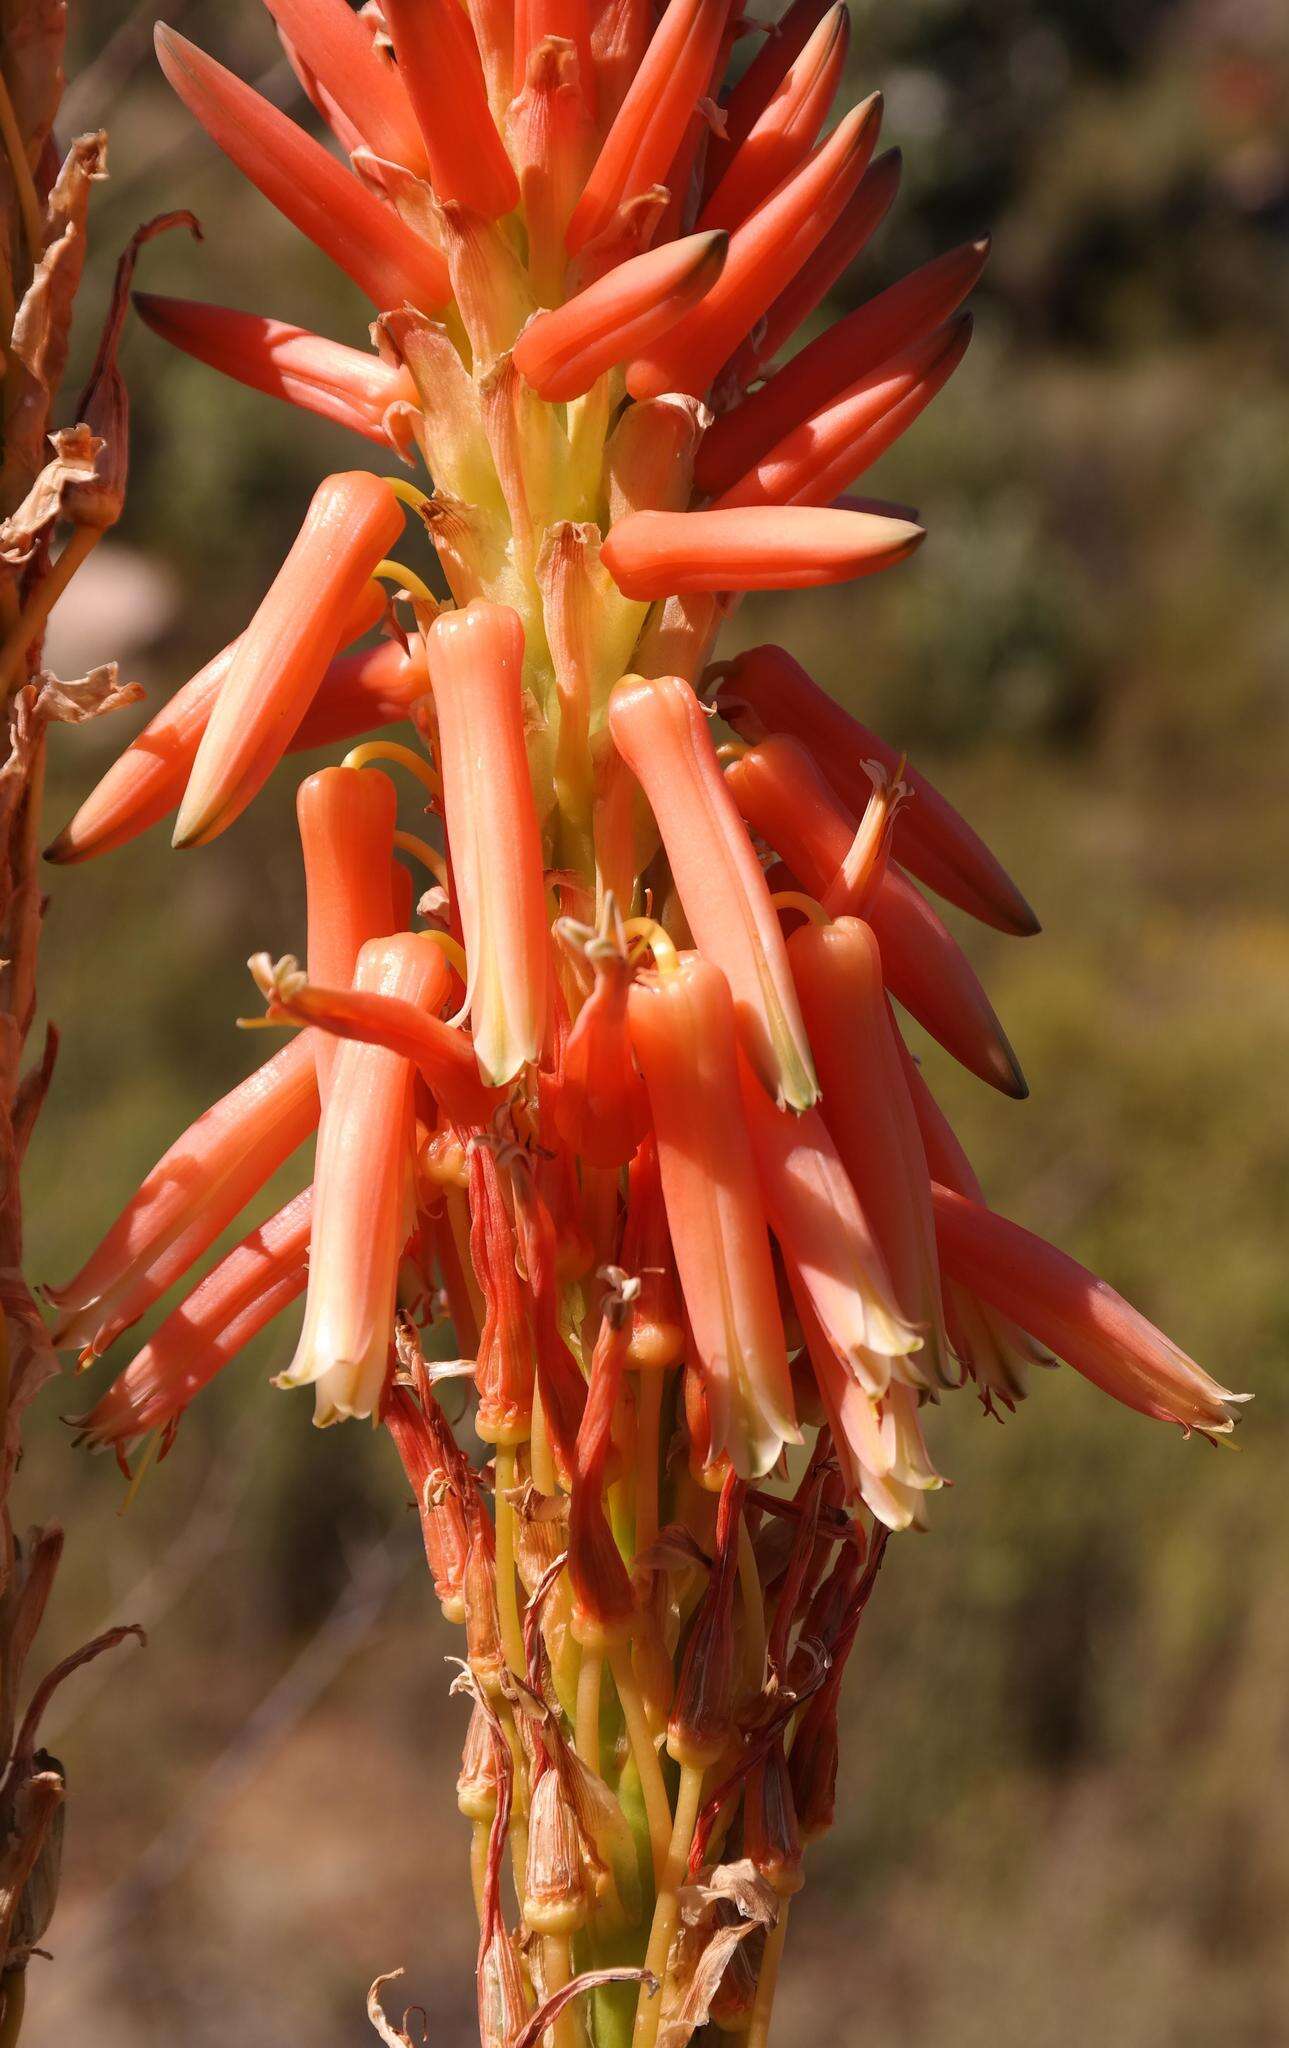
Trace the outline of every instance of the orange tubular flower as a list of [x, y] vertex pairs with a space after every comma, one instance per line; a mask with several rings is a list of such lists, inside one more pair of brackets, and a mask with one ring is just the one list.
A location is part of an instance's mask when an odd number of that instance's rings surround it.
[[238, 78], [170, 28], [159, 24], [156, 30], [157, 57], [172, 87], [216, 143], [279, 211], [339, 266], [379, 308], [400, 305], [407, 300], [425, 310], [442, 305], [450, 295], [447, 269], [440, 252], [355, 179], [323, 147]]
[[566, 245], [573, 256], [610, 226], [616, 213], [666, 179], [697, 101], [707, 90], [730, 10], [730, 0], [670, 0], [604, 142], [570, 222]]
[[971, 334], [971, 316], [965, 313], [859, 379], [825, 405], [790, 423], [790, 430], [716, 500], [718, 506], [827, 504], [879, 459], [941, 389], [965, 353]]
[[843, 1478], [846, 1499], [853, 1505], [864, 1504], [880, 1524], [893, 1530], [926, 1526], [926, 1494], [943, 1485], [928, 1456], [918, 1421], [916, 1395], [908, 1386], [893, 1380], [879, 1403], [856, 1382], [829, 1344], [808, 1303], [797, 1296], [801, 1326]]
[[784, 14], [775, 22], [739, 80], [726, 92], [722, 107], [724, 116], [723, 133], [713, 135], [708, 151], [708, 189], [713, 191], [734, 157], [774, 99], [782, 83], [823, 20], [832, 10], [832, 0], [794, 0]]
[[82, 1347], [91, 1357], [99, 1354], [189, 1269], [316, 1126], [319, 1107], [313, 1043], [306, 1037], [285, 1047], [208, 1110], [162, 1156], [79, 1273], [65, 1285], [45, 1290], [60, 1314], [53, 1340], [62, 1348]]
[[702, 396], [753, 325], [817, 247], [856, 190], [870, 158], [881, 122], [881, 97], [876, 94], [847, 114], [815, 154], [762, 203], [732, 234], [723, 275], [701, 304], [627, 368], [627, 388], [633, 398], [651, 398], [669, 390]]
[[469, 969], [467, 992], [476, 1057], [484, 1080], [499, 1086], [511, 1080], [540, 1047], [547, 1001], [548, 947], [540, 837], [524, 738], [523, 630], [516, 614], [506, 607], [476, 602], [464, 610], [441, 614], [426, 636], [456, 904], [459, 911]]
[[667, 1219], [680, 1280], [701, 1363], [713, 1430], [712, 1455], [727, 1452], [741, 1475], [758, 1479], [772, 1468], [784, 1443], [799, 1441], [766, 1223], [738, 1082], [733, 1000], [722, 971], [698, 954], [684, 954], [675, 970], [638, 981], [631, 990], [629, 1010], [633, 1044], [645, 1079], [655, 1129]]
[[907, 520], [832, 508], [758, 506], [745, 508], [688, 512], [635, 511], [616, 523], [603, 543], [602, 558], [624, 596], [647, 602], [673, 594], [741, 590], [814, 588], [854, 579], [903, 562], [926, 537], [923, 528]]
[[979, 278], [990, 248], [987, 236], [934, 259], [830, 328], [715, 423], [705, 438], [696, 465], [696, 482], [704, 492], [714, 497], [729, 489], [805, 419], [831, 404], [839, 395], [931, 334], [949, 319]]
[[747, 133], [702, 208], [698, 222], [699, 229], [736, 227], [804, 161], [816, 141], [843, 73], [850, 37], [849, 15], [839, 0], [824, 16]]
[[173, 1432], [190, 1402], [274, 1317], [305, 1291], [313, 1201], [310, 1187], [243, 1239], [165, 1320], [79, 1424], [83, 1439], [94, 1445], [113, 1445], [120, 1451], [155, 1428]]
[[1239, 1417], [1239, 1405], [1250, 1398], [1221, 1387], [1104, 1281], [1037, 1236], [963, 1196], [936, 1184], [933, 1193], [936, 1233], [946, 1272], [991, 1304], [1088, 1379], [1128, 1407], [1212, 1437], [1228, 1436]]
[[381, 59], [371, 31], [343, 0], [264, 0], [282, 35], [374, 153], [421, 174], [428, 169], [425, 148], [404, 80], [396, 68]]
[[[954, 1057], [985, 1081], [1014, 1097], [1028, 1092], [1015, 1056], [974, 970], [934, 910], [897, 869], [888, 864], [876, 875], [876, 886], [859, 905], [880, 942], [884, 976], [893, 994]], [[835, 797], [803, 746], [777, 735], [759, 743], [728, 769], [726, 778], [744, 819], [782, 854], [807, 891], [827, 900], [828, 909], [845, 910], [845, 886], [837, 887], [859, 827], [854, 815]]]
[[486, 1304], [474, 1376], [480, 1400], [475, 1429], [485, 1442], [508, 1445], [523, 1441], [531, 1431], [535, 1376], [532, 1335], [517, 1269], [514, 1225], [505, 1204], [495, 1158], [487, 1145], [477, 1144], [470, 1152], [470, 1259]]
[[500, 1104], [502, 1096], [481, 1083], [470, 1037], [432, 1013], [445, 1002], [450, 980], [442, 953], [426, 938], [419, 939], [428, 957], [427, 973], [432, 979], [423, 1002], [410, 1002], [393, 995], [357, 987], [314, 987], [289, 958], [271, 964], [265, 956], [255, 956], [251, 964], [260, 987], [269, 999], [268, 1019], [313, 1027], [344, 1041], [385, 1048], [415, 1065], [447, 1118], [464, 1129], [484, 1124]]
[[884, 1253], [896, 1300], [906, 1319], [923, 1332], [923, 1349], [914, 1355], [914, 1369], [925, 1368], [924, 1383], [954, 1383], [943, 1321], [939, 1273], [925, 1155], [905, 1084], [883, 986], [881, 955], [868, 925], [846, 917], [826, 926], [807, 924], [794, 934], [787, 948], [823, 1087], [824, 1117], [865, 1214]]
[[[175, 693], [112, 766], [44, 855], [57, 865], [78, 862], [123, 846], [177, 809], [210, 715], [239, 643], [234, 641]], [[405, 650], [394, 640], [335, 660], [328, 665], [317, 693], [290, 741], [288, 752], [307, 751], [405, 719], [414, 703], [429, 692], [428, 675], [420, 641]], [[383, 595], [373, 583], [367, 587], [384, 607]]]
[[637, 776], [653, 809], [690, 928], [705, 957], [720, 967], [732, 993], [742, 1042], [762, 1082], [779, 1103], [797, 1111], [810, 1107], [818, 1092], [780, 928], [760, 866], [719, 767], [703, 712], [690, 686], [674, 676], [651, 680], [630, 676], [617, 685], [610, 700], [609, 723], [614, 744]]
[[240, 815], [282, 757], [320, 685], [352, 607], [402, 529], [402, 511], [384, 479], [361, 472], [349, 472], [327, 479], [318, 489], [293, 548], [237, 648], [200, 741], [174, 832], [176, 848], [208, 843]]
[[824, 1121], [816, 1109], [794, 1117], [772, 1106], [744, 1061], [740, 1060], [743, 1106], [769, 1222], [782, 1251], [795, 1287], [807, 1295], [832, 1347], [871, 1394], [882, 1395], [892, 1374], [916, 1377], [902, 1362], [921, 1347], [921, 1338], [897, 1308], [886, 1264]]
[[[348, 986], [360, 953], [367, 941], [388, 935], [395, 927], [391, 884], [397, 800], [393, 782], [378, 771], [339, 767], [326, 769], [306, 779], [297, 793], [297, 816], [305, 869], [308, 928], [308, 969], [317, 982]], [[321, 1034], [314, 1040], [320, 1087], [324, 1099], [338, 1046]], [[449, 975], [440, 955], [439, 1003], [446, 998]]]
[[648, 1113], [643, 1086], [632, 1060], [627, 1018], [630, 972], [624, 955], [607, 944], [592, 945], [594, 984], [575, 1021], [563, 1049], [553, 1107], [556, 1128], [570, 1150], [596, 1166], [610, 1168], [624, 1165], [631, 1159], [647, 1127]]
[[709, 290], [721, 273], [729, 238], [722, 232], [703, 232], [644, 253], [608, 272], [559, 308], [536, 315], [517, 342], [512, 355], [526, 381], [548, 402], [567, 401], [587, 393], [600, 375], [658, 337]]
[[[411, 1063], [384, 1048], [350, 1043], [341, 1046], [332, 1070], [318, 1141], [309, 1280], [304, 1324], [293, 1362], [275, 1383], [281, 1387], [316, 1385], [315, 1424], [324, 1427], [342, 1418], [370, 1416], [380, 1408], [391, 1344], [398, 1265], [408, 1227], [412, 1150]], [[425, 941], [410, 934], [368, 941], [359, 956], [354, 980], [358, 989], [420, 1004], [442, 989], [440, 965]]]
[[[473, 1478], [434, 1393], [424, 1359], [416, 1351], [413, 1357], [410, 1388], [400, 1382], [391, 1391], [382, 1417], [415, 1495], [427, 1561], [445, 1617], [454, 1622], [464, 1620], [464, 1582], [469, 1543], [464, 1505], [474, 1490]], [[400, 1331], [398, 1352], [406, 1364], [407, 1356]]]
[[211, 304], [135, 292], [132, 303], [149, 328], [171, 344], [243, 384], [349, 428], [388, 449], [384, 415], [392, 403], [414, 400], [415, 390], [410, 375], [372, 356], [284, 322]]
[[466, 16], [456, 0], [388, 0], [383, 10], [393, 39], [398, 61], [421, 131], [435, 194], [440, 200], [462, 206], [490, 221], [511, 211], [519, 200], [519, 186], [491, 116], [480, 53]]
[[[799, 741], [834, 792], [856, 817], [862, 814], [873, 788], [864, 763], [872, 758], [893, 775], [903, 758], [896, 749], [850, 715], [821, 689], [782, 647], [765, 645], [747, 651], [721, 670], [717, 707], [745, 738], [754, 741], [779, 731]], [[1035, 934], [1040, 928], [1032, 910], [997, 860], [962, 817], [918, 770], [906, 764], [900, 772], [914, 799], [901, 810], [894, 826], [893, 850], [900, 862], [941, 897], [995, 928], [1021, 936]]]

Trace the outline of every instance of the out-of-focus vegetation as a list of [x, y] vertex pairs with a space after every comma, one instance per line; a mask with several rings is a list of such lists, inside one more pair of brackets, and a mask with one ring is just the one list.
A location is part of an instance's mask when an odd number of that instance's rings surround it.
[[[936, 776], [1018, 875], [1047, 926], [1033, 942], [966, 934], [1027, 1069], [1034, 1099], [1018, 1107], [931, 1063], [995, 1202], [1096, 1265], [1228, 1382], [1258, 1394], [1235, 1456], [1212, 1452], [1117, 1409], [1070, 1374], [1047, 1375], [1003, 1428], [960, 1397], [932, 1419], [933, 1448], [951, 1479], [927, 1537], [898, 1539], [853, 1668], [841, 1818], [795, 1914], [779, 2022], [784, 2042], [824, 2028], [846, 2048], [1270, 2047], [1289, 2038], [1289, 1542], [1282, 1475], [1289, 1446], [1289, 1125], [1284, 1044], [1289, 1002], [1289, 575], [1289, 150], [1289, 21], [1272, 0], [898, 0], [858, 8], [853, 84], [881, 86], [907, 169], [900, 207], [844, 288], [848, 304], [986, 223], [997, 237], [966, 365], [872, 484], [921, 508], [932, 537], [911, 566], [854, 590], [748, 605], [735, 637], [780, 639]], [[34, 1428], [24, 1481], [42, 1513], [57, 1503], [72, 1531], [59, 1623], [71, 1645], [102, 1619], [150, 1621], [151, 1648], [68, 1686], [58, 1740], [75, 1789], [54, 1965], [32, 1984], [29, 2031], [41, 2048], [92, 2025], [103, 2048], [362, 2039], [361, 1987], [401, 1962], [443, 2048], [470, 2039], [472, 1924], [452, 1778], [461, 1715], [445, 1698], [449, 1634], [437, 1619], [388, 1447], [357, 1426], [314, 1435], [307, 1401], [265, 1387], [289, 1331], [209, 1393], [124, 1520], [114, 1472], [74, 1454], [50, 1411]], [[231, 1022], [254, 1003], [241, 961], [302, 938], [290, 775], [212, 851], [173, 857], [162, 834], [53, 883], [42, 986], [65, 1056], [31, 1161], [33, 1274], [64, 1278], [174, 1131], [262, 1053]], [[145, 565], [128, 669], [163, 694], [245, 622], [322, 470], [369, 458], [341, 435], [222, 382], [137, 331], [124, 352], [135, 400], [134, 475], [114, 573], [76, 628], [93, 659], [120, 652], [115, 595]], [[138, 218], [190, 204], [208, 229], [200, 249], [174, 236], [146, 252], [145, 283], [281, 314], [357, 340], [367, 313], [201, 140], [151, 65], [151, 6], [99, 0], [81, 10], [75, 123], [111, 122], [112, 174], [94, 215], [96, 296]], [[285, 100], [291, 85], [256, 0], [174, 2], [177, 25]], [[124, 720], [65, 735], [50, 773], [51, 830], [126, 736]]]

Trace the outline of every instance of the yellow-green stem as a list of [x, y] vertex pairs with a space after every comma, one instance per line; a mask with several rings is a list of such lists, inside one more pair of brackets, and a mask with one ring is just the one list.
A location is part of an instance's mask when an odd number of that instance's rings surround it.
[[517, 1676], [523, 1677], [526, 1666], [522, 1627], [519, 1614], [515, 1563], [514, 1510], [510, 1495], [516, 1484], [515, 1451], [512, 1445], [497, 1445], [495, 1471], [496, 1570], [498, 1609], [503, 1649], [508, 1663]]
[[644, 1702], [632, 1668], [630, 1642], [622, 1641], [610, 1649], [610, 1665], [622, 1707], [631, 1751], [640, 1780], [650, 1838], [656, 1885], [661, 1887], [664, 1881], [671, 1830], [671, 1815], [659, 1757], [650, 1728]]
[[647, 1984], [642, 1984], [638, 2000], [633, 2035], [633, 2048], [655, 2048], [663, 2001], [667, 1968], [679, 1913], [679, 1890], [685, 1879], [690, 1849], [701, 1802], [704, 1774], [702, 1767], [682, 1766], [674, 1819], [661, 1882], [657, 1894], [644, 1965], [658, 1985], [652, 1996]]
[[766, 2048], [787, 1926], [789, 1899], [781, 1897], [777, 1921], [767, 1934], [754, 2002], [746, 2040], [746, 2048]]
[[602, 1652], [583, 1646], [577, 1684], [575, 1724], [575, 1747], [580, 1760], [598, 1776], [600, 1771], [600, 1719], [603, 1658]]

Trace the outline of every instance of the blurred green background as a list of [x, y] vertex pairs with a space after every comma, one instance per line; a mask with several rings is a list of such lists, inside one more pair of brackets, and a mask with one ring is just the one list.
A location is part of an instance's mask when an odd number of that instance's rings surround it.
[[[927, 1537], [898, 1539], [852, 1668], [840, 1826], [813, 1858], [780, 1994], [783, 2043], [826, 2029], [843, 2048], [1208, 2048], [1289, 2040], [1289, 1530], [1286, 1526], [1289, 1114], [1286, 1086], [1289, 655], [1289, 18], [1274, 0], [894, 0], [856, 8], [852, 87], [886, 90], [886, 137], [906, 150], [902, 202], [839, 295], [845, 307], [985, 224], [996, 234], [967, 363], [871, 484], [920, 507], [932, 538], [909, 567], [851, 590], [748, 604], [729, 643], [777, 637], [939, 781], [1015, 871], [1046, 927], [1028, 943], [964, 932], [1027, 1069], [1034, 1097], [1018, 1107], [929, 1062], [996, 1204], [1093, 1263], [1227, 1382], [1259, 1396], [1232, 1456], [1118, 1410], [1071, 1374], [1046, 1375], [1003, 1428], [962, 1397], [931, 1418], [932, 1450], [951, 1479]], [[452, 1779], [463, 1713], [445, 1698], [450, 1639], [422, 1578], [415, 1525], [387, 1444], [357, 1426], [316, 1435], [307, 1402], [266, 1388], [291, 1332], [239, 1363], [197, 1408], [125, 1517], [112, 1465], [74, 1453], [56, 1413], [89, 1405], [83, 1389], [53, 1388], [30, 1423], [18, 1515], [64, 1518], [70, 1547], [45, 1645], [52, 1656], [108, 1621], [141, 1619], [152, 1640], [70, 1681], [48, 1728], [73, 1785], [54, 1964], [33, 1963], [28, 2037], [47, 2048], [92, 2025], [99, 2048], [364, 2041], [367, 1981], [400, 1963], [443, 2048], [471, 2039], [473, 1925]], [[290, 775], [212, 850], [175, 858], [160, 833], [85, 870], [53, 875], [41, 989], [64, 1053], [30, 1161], [30, 1272], [65, 1279], [173, 1133], [262, 1054], [232, 1023], [253, 1002], [244, 957], [303, 939]], [[338, 432], [228, 385], [135, 328], [123, 353], [135, 407], [128, 514], [66, 606], [52, 656], [64, 674], [113, 656], [161, 697], [245, 623], [323, 470], [370, 458]], [[107, 120], [112, 178], [96, 195], [77, 361], [87, 361], [117, 251], [140, 218], [183, 204], [202, 215], [205, 245], [175, 235], [145, 251], [140, 281], [363, 337], [366, 309], [205, 144], [152, 65], [153, 6], [98, 0], [77, 14], [65, 134]], [[288, 105], [292, 86], [256, 0], [175, 0], [168, 18]], [[48, 800], [51, 834], [128, 735], [132, 713], [55, 739]]]

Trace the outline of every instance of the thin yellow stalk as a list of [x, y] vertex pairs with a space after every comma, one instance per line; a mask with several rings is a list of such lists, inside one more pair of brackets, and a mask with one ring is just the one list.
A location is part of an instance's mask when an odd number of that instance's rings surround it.
[[777, 1921], [767, 1934], [752, 2013], [746, 2038], [746, 2048], [766, 2048], [787, 1927], [789, 1899], [781, 1896]]
[[598, 1775], [600, 1770], [600, 1722], [603, 1657], [601, 1652], [583, 1646], [577, 1683], [575, 1722], [575, 1746], [578, 1756], [588, 1769]]
[[495, 1508], [497, 1599], [502, 1642], [507, 1661], [516, 1675], [522, 1678], [526, 1665], [522, 1627], [519, 1614], [515, 1559], [515, 1535], [514, 1510], [510, 1495], [516, 1484], [515, 1448], [511, 1445], [497, 1445], [496, 1452]]
[[662, 1878], [655, 1903], [644, 1968], [656, 1979], [657, 1989], [651, 1994], [647, 1984], [642, 1984], [637, 2004], [633, 2034], [633, 2048], [655, 2048], [663, 2001], [666, 1974], [679, 1913], [679, 1891], [685, 1877], [693, 1834], [700, 1808], [705, 1771], [701, 1767], [682, 1766], [674, 1820]]
[[624, 1641], [610, 1648], [610, 1665], [623, 1710], [631, 1751], [640, 1780], [651, 1844], [656, 1885], [661, 1889], [664, 1882], [672, 1826], [670, 1808], [658, 1753], [650, 1728], [642, 1696], [632, 1668], [630, 1644]]

